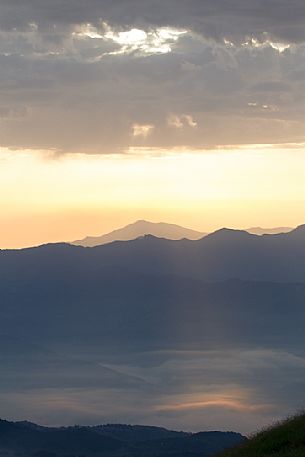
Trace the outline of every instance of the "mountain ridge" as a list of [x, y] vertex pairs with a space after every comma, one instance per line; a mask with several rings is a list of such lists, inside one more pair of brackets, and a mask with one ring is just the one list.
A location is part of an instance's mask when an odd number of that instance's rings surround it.
[[[146, 235], [151, 235], [160, 238], [164, 238], [170, 240], [180, 240], [185, 238], [191, 240], [199, 240], [215, 232], [208, 233], [186, 228], [176, 224], [161, 222], [156, 223], [144, 220], [140, 220], [113, 231], [103, 235], [97, 236], [88, 236], [82, 239], [70, 242], [69, 244], [87, 247], [93, 247], [117, 241], [130, 241]], [[241, 231], [245, 231], [251, 234], [260, 236], [268, 234], [288, 233], [294, 229], [287, 227], [268, 228], [253, 227], [252, 228], [239, 230]]]
[[[283, 409], [295, 408], [303, 389], [304, 370], [294, 355], [304, 356], [305, 250], [305, 231], [302, 225], [294, 233], [261, 237], [244, 232], [224, 229], [203, 239], [171, 241], [150, 236], [127, 242], [116, 242], [92, 248], [79, 247], [66, 244], [50, 245], [18, 251], [1, 251], [0, 256], [0, 291], [1, 295], [0, 352], [2, 371], [0, 390], [9, 393], [13, 406], [1, 414], [25, 416], [29, 392], [35, 392], [34, 407], [29, 418], [35, 422], [47, 412], [51, 417], [68, 417], [67, 422], [125, 418], [126, 408], [130, 408], [129, 395], [134, 400], [129, 417], [136, 421], [159, 422], [162, 413], [162, 423], [170, 427], [182, 421], [170, 405], [185, 404], [186, 387], [179, 384], [181, 378], [190, 381], [204, 397], [210, 395], [204, 385], [215, 385], [220, 377], [224, 380], [224, 388], [236, 381], [230, 370], [232, 363], [240, 375], [240, 389], [252, 389], [261, 358], [268, 361], [272, 376], [262, 379], [259, 394], [263, 405], [280, 401]], [[82, 392], [72, 403], [67, 403], [65, 412], [51, 399], [66, 395], [67, 387], [71, 390]], [[301, 382], [287, 399], [281, 400], [282, 387], [289, 386], [291, 365]], [[189, 424], [198, 430], [201, 419], [196, 410], [187, 411]], [[179, 395], [177, 399], [162, 395], [164, 384], [169, 393], [174, 387]], [[273, 375], [282, 379], [281, 388], [273, 392]], [[244, 380], [240, 365], [246, 366], [250, 376]], [[151, 406], [139, 415], [138, 403]], [[242, 410], [249, 422], [252, 413]], [[264, 422], [266, 418], [263, 412], [258, 418]], [[163, 416], [163, 406], [170, 408]], [[144, 446], [141, 452], [146, 455], [148, 451]], [[186, 355], [191, 361], [189, 366], [185, 359]]]
[[0, 252], [0, 272], [5, 278], [12, 267], [18, 269], [27, 267], [38, 268], [38, 264], [56, 276], [55, 267], [63, 271], [86, 268], [93, 272], [97, 269], [107, 267], [126, 268], [147, 274], [171, 274], [209, 281], [232, 279], [295, 282], [305, 282], [305, 224], [288, 233], [261, 236], [250, 234], [246, 231], [223, 228], [199, 240], [169, 240], [149, 235], [132, 240], [114, 242], [89, 248], [71, 245], [67, 243], [48, 244], [33, 248], [28, 248], [21, 250], [5, 250]]
[[139, 220], [126, 226], [100, 236], [88, 236], [84, 239], [71, 242], [74, 245], [80, 245], [86, 247], [92, 247], [115, 241], [126, 241], [138, 238], [139, 237], [150, 234], [162, 238], [172, 239], [176, 240], [185, 238], [194, 239], [198, 239], [204, 236], [206, 234], [195, 230], [183, 227], [176, 224], [165, 223], [163, 222], [156, 223], [143, 220]]
[[11, 422], [0, 419], [0, 451], [2, 457], [6, 455], [14, 457], [40, 457], [44, 456], [61, 457], [83, 453], [90, 457], [106, 457], [118, 454], [123, 457], [143, 456], [180, 457], [182, 453], [189, 454], [195, 457], [208, 457], [227, 448], [243, 442], [246, 438], [238, 432], [206, 432], [194, 433], [178, 432], [159, 427], [123, 425], [122, 424], [112, 425], [56, 427], [44, 427], [31, 422]]

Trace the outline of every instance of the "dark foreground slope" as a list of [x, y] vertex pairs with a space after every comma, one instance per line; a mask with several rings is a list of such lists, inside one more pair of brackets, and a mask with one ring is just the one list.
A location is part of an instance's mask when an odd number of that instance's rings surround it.
[[256, 435], [252, 439], [237, 447], [220, 454], [218, 457], [297, 457], [301, 457], [305, 456], [305, 414], [286, 421], [274, 427], [264, 431]]
[[170, 431], [162, 428], [154, 427], [115, 425], [110, 425], [90, 427], [45, 428], [31, 423], [23, 422], [16, 423], [4, 421], [0, 421], [0, 457], [10, 456], [15, 457], [72, 457], [76, 456], [99, 457], [118, 456], [135, 457], [178, 457], [182, 456], [203, 457], [212, 455], [222, 450], [240, 443], [245, 439], [240, 434], [231, 432], [205, 432], [194, 434]]

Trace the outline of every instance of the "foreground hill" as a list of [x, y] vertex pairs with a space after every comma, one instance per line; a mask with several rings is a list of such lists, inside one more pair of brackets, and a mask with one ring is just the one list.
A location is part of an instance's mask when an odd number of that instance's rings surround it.
[[274, 427], [264, 431], [258, 434], [248, 441], [234, 449], [226, 451], [217, 457], [301, 457], [305, 456], [305, 414], [286, 421]]
[[231, 432], [203, 432], [195, 434], [170, 431], [162, 428], [154, 427], [118, 425], [108, 425], [92, 427], [84, 427], [48, 428], [25, 422], [16, 423], [4, 421], [0, 421], [0, 449], [1, 457], [9, 456], [16, 457], [62, 457], [80, 455], [101, 457], [106, 456], [147, 457], [177, 457], [182, 455], [196, 457], [208, 457], [222, 450], [243, 442], [245, 438], [240, 434]]
[[72, 244], [87, 247], [92, 247], [109, 243], [115, 241], [126, 241], [133, 240], [142, 236], [148, 235], [152, 235], [156, 237], [169, 239], [172, 240], [177, 240], [185, 238], [187, 239], [196, 240], [205, 236], [207, 234], [174, 224], [162, 223], [155, 223], [143, 220], [139, 220], [139, 221], [101, 236], [93, 237], [87, 237], [81, 240], [75, 241], [70, 244]]

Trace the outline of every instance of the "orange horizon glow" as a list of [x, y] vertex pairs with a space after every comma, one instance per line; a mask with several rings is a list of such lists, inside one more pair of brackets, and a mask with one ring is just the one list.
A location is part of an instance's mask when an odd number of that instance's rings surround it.
[[51, 242], [70, 241], [88, 236], [98, 236], [141, 219], [153, 221], [173, 223], [204, 232], [210, 232], [222, 227], [245, 228], [256, 226], [270, 227], [287, 226], [295, 227], [305, 222], [305, 185], [304, 181], [305, 157], [303, 147], [247, 146], [234, 149], [183, 152], [179, 151], [135, 151], [131, 154], [107, 155], [68, 154], [54, 157], [47, 154], [31, 151], [15, 151], [1, 150], [0, 156], [0, 248], [19, 248]]

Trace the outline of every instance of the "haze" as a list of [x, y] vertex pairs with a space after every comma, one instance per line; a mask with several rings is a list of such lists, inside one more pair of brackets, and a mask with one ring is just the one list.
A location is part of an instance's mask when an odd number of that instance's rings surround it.
[[[230, 429], [249, 431], [298, 409], [305, 386], [303, 327], [304, 318], [305, 168], [305, 0], [0, 0], [0, 357], [6, 372], [0, 379], [0, 411], [8, 419], [27, 419], [50, 424], [114, 422], [139, 422], [185, 429]], [[150, 236], [131, 241], [124, 228], [125, 242], [87, 248], [63, 243], [109, 233], [139, 220], [174, 224], [210, 235], [200, 240], [161, 240]], [[235, 229], [270, 229], [268, 235], [256, 236], [242, 231], [220, 230], [224, 227]], [[288, 228], [286, 235], [270, 235], [278, 227]], [[57, 242], [61, 243], [28, 250], [22, 248]]]

